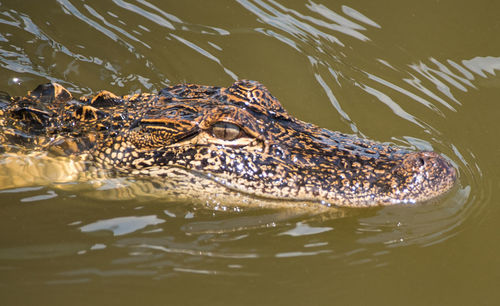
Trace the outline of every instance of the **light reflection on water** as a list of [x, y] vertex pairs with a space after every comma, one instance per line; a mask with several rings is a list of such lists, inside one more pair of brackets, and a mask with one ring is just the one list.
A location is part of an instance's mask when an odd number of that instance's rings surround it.
[[[456, 145], [446, 137], [442, 122], [462, 110], [461, 93], [478, 89], [480, 81], [495, 76], [500, 67], [500, 57], [489, 56], [455, 59], [431, 57], [394, 62], [380, 51], [387, 47], [375, 39], [385, 30], [383, 20], [376, 20], [360, 8], [345, 5], [335, 8], [312, 1], [292, 9], [277, 1], [238, 1], [240, 13], [254, 16], [252, 22], [235, 25], [194, 23], [178, 16], [165, 7], [142, 0], [133, 3], [117, 0], [105, 8], [82, 2], [58, 0], [55, 15], [74, 24], [75, 31], [92, 31], [96, 40], [80, 41], [60, 32], [57, 18], [41, 19], [33, 14], [0, 6], [0, 65], [4, 74], [4, 86], [11, 85], [16, 94], [22, 94], [26, 87], [49, 80], [61, 83], [76, 93], [91, 93], [109, 86], [127, 92], [140, 90], [155, 91], [171, 83], [187, 81], [192, 72], [181, 73], [179, 67], [194, 67], [201, 63], [217, 81], [224, 79], [225, 85], [246, 74], [233, 60], [238, 54], [227, 55], [231, 39], [257, 33], [254, 44], [269, 38], [279, 42], [284, 50], [293, 49], [309, 66], [302, 77], [315, 81], [323, 99], [330, 101], [337, 115], [332, 121], [341, 121], [347, 131], [363, 135], [371, 135], [364, 122], [357, 121], [357, 111], [369, 106], [379, 109], [383, 120], [394, 121], [410, 134], [395, 134], [391, 141], [414, 149], [436, 150], [448, 157], [460, 171], [460, 185], [438, 203], [413, 207], [394, 207], [364, 211], [349, 211], [347, 218], [338, 219], [315, 215], [298, 216], [266, 211], [246, 211], [236, 214], [207, 211], [180, 204], [161, 208], [161, 202], [146, 203], [139, 209], [119, 208], [119, 204], [100, 203], [115, 208], [116, 212], [94, 206], [89, 209], [95, 213], [84, 221], [62, 215], [58, 230], [69, 231], [86, 243], [16, 247], [0, 249], [0, 259], [12, 259], [23, 253], [29, 258], [41, 253], [47, 256], [109, 254], [101, 263], [102, 269], [78, 266], [60, 273], [57, 282], [86, 281], [95, 276], [154, 276], [160, 279], [182, 273], [255, 275], [252, 260], [312, 256], [335, 259], [354, 265], [385, 266], [384, 258], [395, 248], [411, 245], [428, 246], [443, 242], [457, 234], [462, 223], [472, 215], [479, 216], [490, 195], [489, 186], [485, 185], [481, 165], [470, 148]], [[54, 189], [10, 190], [19, 194], [19, 202], [42, 205], [54, 200], [66, 201], [66, 209], [71, 212], [71, 200], [88, 201], [83, 196]], [[370, 100], [362, 105], [342, 97], [347, 89]], [[347, 236], [356, 243], [342, 244]]]

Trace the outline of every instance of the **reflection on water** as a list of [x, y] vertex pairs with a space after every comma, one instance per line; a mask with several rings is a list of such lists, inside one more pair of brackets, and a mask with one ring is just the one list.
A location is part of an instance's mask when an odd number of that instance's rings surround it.
[[[90, 199], [75, 191], [44, 187], [37, 187], [0, 191], [4, 219], [2, 233], [13, 233], [11, 237], [4, 237], [0, 253], [1, 266], [23, 271], [23, 260], [59, 258], [67, 265], [49, 263], [41, 278], [48, 284], [90, 283], [102, 277], [145, 277], [159, 280], [177, 277], [181, 274], [225, 275], [256, 277], [276, 268], [275, 263], [296, 259], [304, 266], [315, 266], [307, 258], [343, 269], [348, 265], [376, 269], [388, 265], [396, 250], [411, 246], [432, 246], [445, 243], [462, 231], [466, 222], [482, 217], [493, 192], [476, 149], [467, 144], [474, 136], [460, 134], [462, 124], [471, 124], [466, 115], [476, 101], [465, 95], [500, 86], [497, 75], [500, 65], [500, 57], [475, 49], [458, 55], [405, 49], [414, 33], [426, 37], [428, 31], [401, 24], [407, 35], [397, 36], [390, 17], [360, 4], [336, 5], [326, 1], [309, 1], [289, 3], [282, 1], [240, 0], [230, 5], [200, 2], [192, 6], [143, 0], [103, 2], [56, 0], [48, 12], [40, 2], [10, 4], [0, 3], [0, 84], [13, 95], [19, 95], [47, 80], [59, 82], [73, 92], [85, 94], [107, 89], [119, 94], [141, 91], [154, 91], [173, 83], [192, 82], [224, 86], [239, 78], [257, 78], [265, 83], [278, 98], [299, 117], [311, 118], [321, 125], [396, 143], [413, 149], [435, 150], [448, 157], [459, 170], [460, 182], [455, 190], [435, 203], [413, 207], [396, 207], [348, 212], [343, 218], [321, 215], [301, 215], [272, 211], [246, 211], [230, 213], [200, 209], [184, 203], [175, 204], [154, 200], [138, 203], [133, 201], [102, 201]], [[36, 262], [24, 262], [30, 268]], [[469, 20], [464, 26], [475, 27]]]
[[163, 223], [165, 221], [157, 218], [156, 216], [143, 216], [139, 217], [135, 216], [128, 217], [123, 217], [115, 218], [104, 220], [100, 220], [84, 226], [80, 227], [81, 232], [92, 232], [104, 230], [107, 230], [112, 232], [114, 236], [119, 236], [134, 232], [149, 226]]

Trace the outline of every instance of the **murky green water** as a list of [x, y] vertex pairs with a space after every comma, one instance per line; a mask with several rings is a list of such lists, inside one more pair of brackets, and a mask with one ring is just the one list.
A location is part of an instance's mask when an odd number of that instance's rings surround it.
[[0, 191], [0, 301], [2, 305], [161, 305], [250, 305], [261, 304], [292, 305], [497, 305], [499, 298], [500, 262], [498, 236], [500, 157], [499, 133], [500, 61], [500, 3], [492, 1], [248, 1], [162, 1], [130, 0], [96, 1], [61, 0], [53, 1], [0, 1], [0, 89], [18, 96], [46, 81], [57, 81], [77, 95], [106, 89], [118, 94], [158, 90], [167, 85], [186, 82], [225, 86], [240, 78], [259, 80], [297, 117], [328, 128], [419, 149], [432, 149], [449, 157], [460, 171], [460, 184], [450, 195], [431, 205], [363, 210], [335, 219], [308, 215], [287, 216], [281, 211], [261, 210], [230, 212], [201, 209], [193, 204], [140, 199], [116, 201], [100, 200], [63, 189], [40, 186]]

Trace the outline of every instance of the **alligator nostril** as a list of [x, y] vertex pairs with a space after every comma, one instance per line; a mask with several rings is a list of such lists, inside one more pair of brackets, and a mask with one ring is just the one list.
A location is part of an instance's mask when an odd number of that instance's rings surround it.
[[417, 152], [411, 153], [406, 156], [403, 161], [403, 167], [407, 167], [407, 169], [411, 168], [417, 171], [427, 171], [433, 169], [441, 168], [445, 168], [449, 167], [448, 163], [443, 157], [438, 154], [434, 152], [427, 152]]
[[442, 156], [434, 152], [417, 152], [409, 154], [404, 158], [403, 163], [399, 170], [404, 169], [411, 169], [420, 173], [432, 173], [435, 175], [448, 176], [454, 180], [456, 176], [456, 172], [452, 165]]

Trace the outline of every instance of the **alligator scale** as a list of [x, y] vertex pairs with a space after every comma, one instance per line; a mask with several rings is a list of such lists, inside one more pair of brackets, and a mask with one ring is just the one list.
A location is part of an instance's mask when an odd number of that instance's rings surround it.
[[81, 165], [72, 172], [80, 173], [88, 171], [118, 177], [140, 177], [155, 178], [161, 181], [186, 177], [183, 187], [171, 186], [173, 195], [194, 192], [197, 196], [219, 196], [239, 194], [280, 203], [308, 203], [314, 206], [362, 207], [421, 202], [437, 197], [450, 189], [456, 180], [456, 171], [442, 156], [433, 152], [414, 152], [401, 148], [327, 130], [299, 120], [290, 115], [262, 84], [254, 81], [239, 81], [226, 88], [185, 84], [167, 87], [156, 94], [141, 94], [118, 96], [106, 91], [76, 99], [64, 88], [56, 83], [41, 85], [24, 97], [4, 97], [0, 104], [0, 152], [4, 159], [13, 154], [30, 154], [42, 152], [46, 158], [64, 157]]

